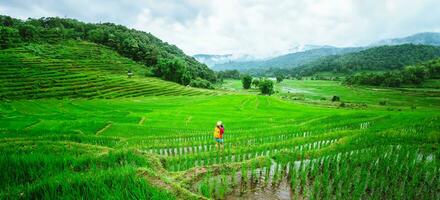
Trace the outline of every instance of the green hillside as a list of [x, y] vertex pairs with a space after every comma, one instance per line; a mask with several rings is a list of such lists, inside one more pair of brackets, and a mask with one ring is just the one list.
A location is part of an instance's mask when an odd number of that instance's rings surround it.
[[[24, 21], [6, 16], [0, 16], [0, 49], [4, 49], [16, 47], [20, 47], [24, 45], [38, 43], [59, 43], [71, 39], [91, 42], [104, 45], [117, 52], [121, 55], [131, 59], [148, 67], [152, 75], [184, 85], [190, 84], [192, 80], [203, 79], [212, 83], [216, 82], [216, 77], [214, 72], [205, 65], [200, 63], [175, 46], [162, 41], [158, 38], [149, 33], [110, 23], [102, 23], [96, 24], [86, 23], [73, 19], [66, 19], [54, 17], [35, 19], [30, 18]], [[192, 85], [199, 86], [196, 81]]]
[[[139, 64], [118, 54], [106, 47], [92, 43], [72, 40], [55, 44], [32, 44], [21, 47], [0, 50], [0, 65], [1, 69], [0, 76], [0, 99], [24, 99], [47, 98], [108, 98], [142, 96], [175, 95], [212, 95], [219, 93], [216, 91], [192, 88], [179, 85], [175, 83], [164, 81], [158, 78], [144, 77], [148, 70], [145, 66]], [[128, 79], [127, 70], [132, 70], [134, 77]]]
[[430, 60], [435, 58], [440, 57], [440, 47], [424, 45], [403, 44], [405, 45], [389, 46], [385, 46], [377, 47], [358, 52], [340, 56], [330, 56], [304, 65], [292, 71], [303, 74], [313, 74], [317, 72], [322, 72], [327, 71], [349, 73], [354, 71], [367, 70], [388, 70], [399, 69], [407, 65], [411, 65]]
[[259, 74], [271, 75], [276, 74], [282, 74], [289, 75], [293, 77], [300, 76], [310, 76], [318, 73], [329, 72], [336, 74], [350, 74], [363, 71], [386, 71], [402, 69], [404, 66], [416, 64], [434, 59], [440, 57], [440, 47], [425, 45], [403, 44], [403, 45], [375, 47], [358, 52], [343, 55], [329, 56], [325, 57], [294, 68], [286, 69], [270, 69], [264, 72], [260, 72]]

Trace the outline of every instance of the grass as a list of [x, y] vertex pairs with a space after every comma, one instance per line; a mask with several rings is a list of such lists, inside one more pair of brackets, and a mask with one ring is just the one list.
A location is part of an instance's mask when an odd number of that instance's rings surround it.
[[[223, 88], [234, 92], [188, 88], [157, 79], [145, 77], [126, 78], [124, 66], [128, 66], [138, 74], [146, 70], [135, 63], [125, 59], [102, 47], [93, 44], [71, 41], [55, 47], [50, 45], [33, 45], [20, 49], [1, 50], [0, 66], [8, 70], [0, 72], [3, 99], [0, 106], [0, 199], [50, 199], [54, 198], [73, 199], [226, 199], [243, 197], [254, 198], [262, 194], [272, 195], [257, 198], [273, 199], [279, 193], [288, 194], [287, 198], [316, 199], [403, 199], [439, 199], [439, 161], [440, 122], [438, 92], [435, 87], [394, 89], [359, 87], [346, 87], [334, 81], [298, 81], [286, 80], [276, 85], [277, 94], [270, 96], [258, 95], [258, 90], [243, 91], [239, 81], [227, 80]], [[224, 150], [217, 150], [211, 134], [217, 120], [223, 121], [226, 127]], [[345, 106], [329, 100], [334, 95], [340, 96]], [[47, 85], [49, 79], [57, 80], [60, 86]], [[34, 87], [34, 81], [40, 81], [44, 89]], [[75, 68], [80, 62], [83, 67]]]

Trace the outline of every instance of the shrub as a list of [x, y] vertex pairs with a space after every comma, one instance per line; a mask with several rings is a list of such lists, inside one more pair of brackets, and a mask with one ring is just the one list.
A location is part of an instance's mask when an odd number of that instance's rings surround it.
[[252, 77], [249, 75], [244, 75], [242, 78], [242, 82], [244, 90], [245, 89], [249, 89], [251, 86], [252, 81]]
[[273, 86], [273, 82], [270, 80], [266, 79], [261, 81], [260, 80], [259, 87], [259, 88], [262, 94], [265, 94], [270, 95], [274, 93]]
[[256, 88], [258, 88], [260, 80], [259, 82], [259, 79], [255, 79], [252, 81], [252, 85]]

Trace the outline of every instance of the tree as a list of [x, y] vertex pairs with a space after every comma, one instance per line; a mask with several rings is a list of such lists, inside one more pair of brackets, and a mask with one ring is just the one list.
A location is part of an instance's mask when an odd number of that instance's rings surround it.
[[[192, 77], [193, 77], [191, 73], [188, 71], [184, 71], [186, 72], [183, 72], [181, 79], [181, 81], [182, 85], [186, 85], [190, 84], [191, 80], [192, 82]], [[194, 85], [193, 87], [195, 87]]]
[[142, 57], [145, 59], [144, 62], [147, 66], [152, 66], [157, 64], [158, 62], [158, 50], [154, 47], [145, 47], [147, 48], [142, 48], [140, 49], [145, 49], [144, 51], [144, 55]]
[[418, 85], [422, 83], [423, 81], [429, 77], [429, 73], [428, 69], [422, 66], [407, 66], [403, 71], [403, 72], [406, 82], [412, 83]]
[[283, 81], [284, 80], [284, 76], [282, 75], [277, 75], [276, 78], [277, 83], [279, 83]]
[[153, 73], [157, 76], [162, 78], [162, 79], [171, 81], [176, 82], [182, 84], [188, 84], [188, 78], [189, 74], [187, 73], [186, 73], [184, 78], [183, 74], [185, 73], [187, 67], [185, 63], [181, 59], [177, 58], [172, 59], [174, 60], [169, 60], [163, 61], [153, 67]]
[[251, 86], [252, 81], [252, 77], [249, 75], [244, 75], [242, 78], [242, 84], [244, 89], [249, 89]]
[[259, 81], [260, 83], [259, 79], [253, 79], [252, 84], [255, 88], [258, 88], [259, 86]]
[[17, 22], [15, 22], [16, 20], [9, 16], [6, 16], [0, 15], [0, 25], [5, 26], [12, 26]]
[[383, 86], [390, 87], [400, 87], [400, 86], [402, 83], [402, 78], [401, 73], [400, 73], [387, 72], [383, 74], [384, 79], [383, 82]]
[[273, 94], [274, 93], [273, 86], [273, 81], [266, 79], [265, 79], [259, 82], [259, 88], [262, 94], [269, 95]]
[[37, 34], [37, 30], [35, 26], [27, 24], [23, 24], [19, 26], [18, 27], [19, 33], [22, 39], [26, 41], [30, 41], [34, 39], [35, 38]]
[[108, 39], [107, 35], [103, 29], [99, 28], [92, 30], [88, 32], [88, 39], [92, 41], [92, 42], [101, 43], [101, 44], [106, 42]]
[[16, 29], [8, 27], [0, 27], [0, 49], [4, 49], [8, 48], [13, 47], [19, 43], [20, 42], [20, 38], [19, 31]]

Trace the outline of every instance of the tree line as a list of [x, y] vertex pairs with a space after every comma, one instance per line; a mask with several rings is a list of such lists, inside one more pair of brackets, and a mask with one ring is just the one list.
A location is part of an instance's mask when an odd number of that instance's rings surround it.
[[241, 79], [242, 83], [243, 89], [250, 89], [253, 85], [256, 89], [257, 87], [263, 95], [270, 95], [274, 93], [274, 85], [273, 81], [270, 80], [265, 78], [259, 78], [253, 79], [252, 76], [246, 74], [244, 75], [243, 75]]
[[364, 72], [349, 76], [344, 80], [344, 83], [350, 85], [367, 85], [376, 86], [395, 87], [399, 87], [403, 84], [407, 84], [420, 85], [428, 79], [436, 78], [440, 78], [440, 58], [435, 60], [429, 61], [421, 64], [408, 66], [400, 70], [395, 71], [391, 71], [383, 73], [368, 73]]
[[241, 75], [240, 77], [240, 72], [237, 70], [225, 70], [223, 71], [218, 71], [217, 74], [218, 79], [222, 81], [225, 79], [238, 79], [236, 80], [240, 79]]
[[128, 28], [124, 26], [111, 23], [100, 23], [98, 24], [86, 23], [73, 19], [53, 17], [34, 19], [30, 18], [24, 21], [7, 16], [0, 16], [0, 49], [13, 48], [29, 43], [39, 43], [43, 42], [54, 43], [65, 40], [84, 40], [107, 46], [122, 55], [132, 59], [148, 67], [152, 75], [184, 85], [210, 88], [212, 83], [217, 82], [217, 77], [215, 73], [205, 65], [200, 63], [193, 58], [184, 54], [184, 52], [175, 46], [162, 41], [156, 37], [149, 33]]

